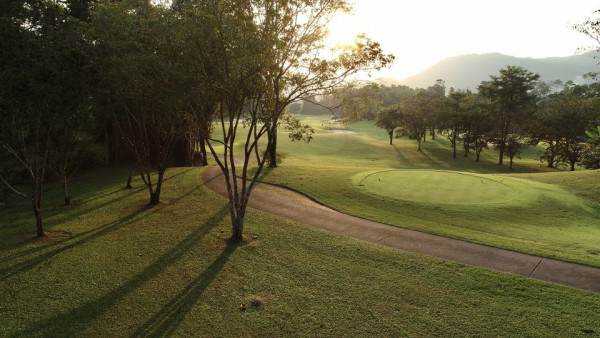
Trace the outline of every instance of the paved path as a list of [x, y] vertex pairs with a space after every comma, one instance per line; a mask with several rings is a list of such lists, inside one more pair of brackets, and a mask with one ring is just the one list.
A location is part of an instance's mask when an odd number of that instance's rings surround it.
[[[259, 183], [252, 193], [249, 204], [253, 208], [323, 229], [394, 248], [486, 268], [593, 291], [600, 292], [600, 269], [516, 252], [401, 228], [354, 217], [332, 210], [312, 201], [306, 197], [288, 190]], [[223, 196], [227, 196], [223, 175], [218, 167], [208, 167], [203, 176], [203, 180], [206, 186]]]

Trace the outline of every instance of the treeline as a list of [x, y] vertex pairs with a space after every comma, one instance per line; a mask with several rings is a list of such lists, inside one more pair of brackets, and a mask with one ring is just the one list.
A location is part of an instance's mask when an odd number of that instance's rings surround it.
[[[406, 136], [417, 141], [418, 150], [428, 134], [434, 139], [437, 132], [444, 135], [450, 140], [454, 159], [459, 151], [466, 157], [473, 153], [475, 161], [479, 161], [481, 152], [491, 146], [498, 151], [498, 164], [502, 165], [507, 158], [510, 169], [524, 145], [541, 145], [544, 150], [540, 158], [548, 167], [567, 166], [573, 171], [578, 162], [587, 168], [600, 168], [600, 154], [596, 147], [588, 142], [587, 130], [595, 130], [600, 121], [600, 83], [591, 81], [587, 84], [563, 83], [559, 81], [545, 82], [539, 80], [539, 76], [519, 67], [508, 66], [481, 83], [476, 92], [446, 89], [442, 80], [427, 89], [412, 89], [402, 86], [382, 87], [371, 85], [346, 91], [344, 95], [349, 98], [339, 113], [348, 119], [375, 118], [378, 126], [387, 132], [391, 145], [395, 136]], [[588, 74], [588, 78], [595, 79], [595, 74]], [[392, 99], [390, 93], [396, 93]]]
[[[323, 47], [327, 24], [337, 13], [351, 9], [346, 0], [178, 0], [171, 2], [157, 2], [149, 0], [64, 0], [7, 0], [0, 18], [0, 140], [0, 178], [8, 190], [30, 200], [37, 222], [37, 235], [44, 236], [41, 211], [44, 182], [54, 175], [64, 183], [65, 203], [69, 204], [68, 181], [77, 168], [130, 163], [130, 175], [140, 175], [148, 191], [150, 205], [159, 203], [165, 171], [173, 164], [188, 165], [195, 160], [204, 165], [211, 155], [223, 171], [228, 189], [233, 238], [241, 239], [247, 202], [257, 177], [265, 163], [276, 166], [277, 128], [284, 120], [293, 139], [310, 140], [310, 128], [291, 117], [283, 116], [291, 104], [305, 97], [324, 94], [338, 87], [348, 77], [359, 71], [384, 67], [393, 60], [393, 56], [384, 54], [378, 44], [364, 36], [357, 37], [354, 43], [331, 52]], [[30, 192], [22, 191], [24, 176], [30, 183]], [[243, 150], [237, 153], [236, 140], [242, 140]], [[259, 168], [250, 174], [249, 165]]]

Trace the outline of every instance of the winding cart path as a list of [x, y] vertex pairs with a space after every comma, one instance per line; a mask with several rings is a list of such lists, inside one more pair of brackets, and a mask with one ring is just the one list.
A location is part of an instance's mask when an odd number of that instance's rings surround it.
[[[265, 184], [258, 184], [252, 193], [249, 203], [252, 208], [287, 218], [291, 220], [359, 239], [398, 249], [440, 258], [448, 260], [514, 274], [596, 292], [600, 292], [600, 269], [592, 267], [507, 250], [397, 227], [360, 218], [341, 213], [323, 206], [302, 195], [286, 189]], [[218, 167], [208, 167], [203, 176], [203, 181], [207, 187], [223, 196], [228, 196], [222, 172]]]

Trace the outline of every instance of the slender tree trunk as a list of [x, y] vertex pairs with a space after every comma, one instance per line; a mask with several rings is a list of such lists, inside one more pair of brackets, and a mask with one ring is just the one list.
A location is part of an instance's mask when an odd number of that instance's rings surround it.
[[513, 167], [513, 156], [509, 156], [509, 169], [512, 169]]
[[159, 167], [157, 171], [158, 175], [158, 178], [156, 183], [156, 187], [152, 193], [152, 188], [151, 191], [150, 204], [153, 205], [160, 203], [160, 195], [161, 193], [163, 180], [166, 169], [166, 168], [162, 167]]
[[549, 154], [547, 158], [547, 167], [550, 168], [554, 168], [554, 165], [556, 153], [555, 147], [558, 145], [555, 145], [553, 141], [550, 141], [549, 148], [548, 146]]
[[390, 143], [390, 145], [392, 145], [393, 137], [393, 130], [390, 132], [388, 132]]
[[207, 152], [206, 145], [206, 141], [204, 137], [201, 137], [200, 139], [200, 143], [201, 161], [201, 166], [207, 166], [208, 164]]
[[234, 220], [232, 228], [232, 240], [237, 241], [242, 240], [243, 238], [244, 217], [245, 216], [239, 216], [234, 219]]
[[133, 175], [134, 175], [135, 170], [132, 168], [131, 167], [128, 173], [128, 179], [127, 177], [126, 187], [125, 185], [124, 189], [132, 189], [132, 185], [131, 184]]
[[456, 159], [456, 146], [457, 132], [456, 127], [453, 131], [452, 143], [453, 151], [453, 159]]
[[67, 176], [63, 176], [62, 182], [63, 184], [64, 200], [64, 204], [66, 205], [70, 205], [70, 196], [68, 186]]
[[570, 171], [575, 171], [575, 163], [577, 162], [573, 161], [570, 161]]
[[42, 197], [43, 184], [36, 179], [34, 190], [32, 198], [32, 205], [34, 213], [36, 219], [37, 237], [43, 237], [45, 234], [43, 227], [43, 223], [41, 211]]
[[269, 152], [269, 167], [272, 168], [276, 168], [278, 164], [277, 163], [277, 127], [275, 124], [272, 129], [268, 134], [268, 136], [271, 140], [271, 146]]
[[481, 144], [480, 141], [476, 140], [475, 139], [475, 144], [476, 160], [474, 161], [479, 162], [480, 158], [480, 153], [482, 152], [483, 148], [482, 142]]
[[421, 151], [421, 137], [419, 137], [418, 140], [418, 151]]

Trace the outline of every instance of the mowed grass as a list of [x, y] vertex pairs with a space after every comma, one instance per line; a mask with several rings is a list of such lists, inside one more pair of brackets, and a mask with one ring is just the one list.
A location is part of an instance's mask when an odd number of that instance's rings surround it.
[[[404, 138], [394, 139], [394, 145], [390, 145], [385, 132], [368, 121], [349, 125], [348, 129], [355, 131], [356, 135], [332, 133], [324, 122], [327, 117], [309, 117], [308, 121], [319, 129], [310, 144], [285, 141], [285, 133], [280, 135], [280, 151], [287, 154], [281, 166], [273, 170], [266, 170], [263, 179], [302, 191], [324, 204], [342, 212], [394, 225], [527, 253], [600, 267], [600, 172], [580, 170], [573, 173], [549, 169], [537, 159], [540, 149], [536, 147], [526, 147], [512, 170], [497, 164], [497, 152], [492, 149], [484, 150], [480, 162], [475, 162], [473, 154], [468, 157], [459, 156], [453, 160], [449, 141], [440, 134], [433, 140], [428, 136], [421, 152], [417, 151], [416, 141]], [[420, 171], [419, 179], [388, 179], [375, 190], [373, 184], [361, 186], [357, 181], [374, 172], [391, 173], [399, 169]], [[511, 182], [510, 189], [481, 190], [482, 182]], [[462, 184], [457, 178], [467, 173], [474, 175], [468, 185]], [[439, 179], [441, 171], [450, 176]], [[475, 203], [487, 199], [491, 203]]]
[[45, 207], [48, 237], [41, 240], [35, 239], [34, 221], [26, 201], [12, 199], [0, 212], [0, 337], [43, 336], [117, 337], [126, 336], [463, 336], [572, 336], [600, 333], [600, 294], [453, 263], [399, 251], [321, 231], [253, 210], [248, 211], [245, 240], [239, 246], [227, 242], [230, 231], [226, 201], [201, 185], [202, 168], [168, 169], [161, 205], [146, 208], [147, 193], [138, 179], [133, 190], [123, 190], [126, 171], [111, 170], [83, 175], [72, 183], [74, 206], [61, 207], [59, 185], [48, 186]]

